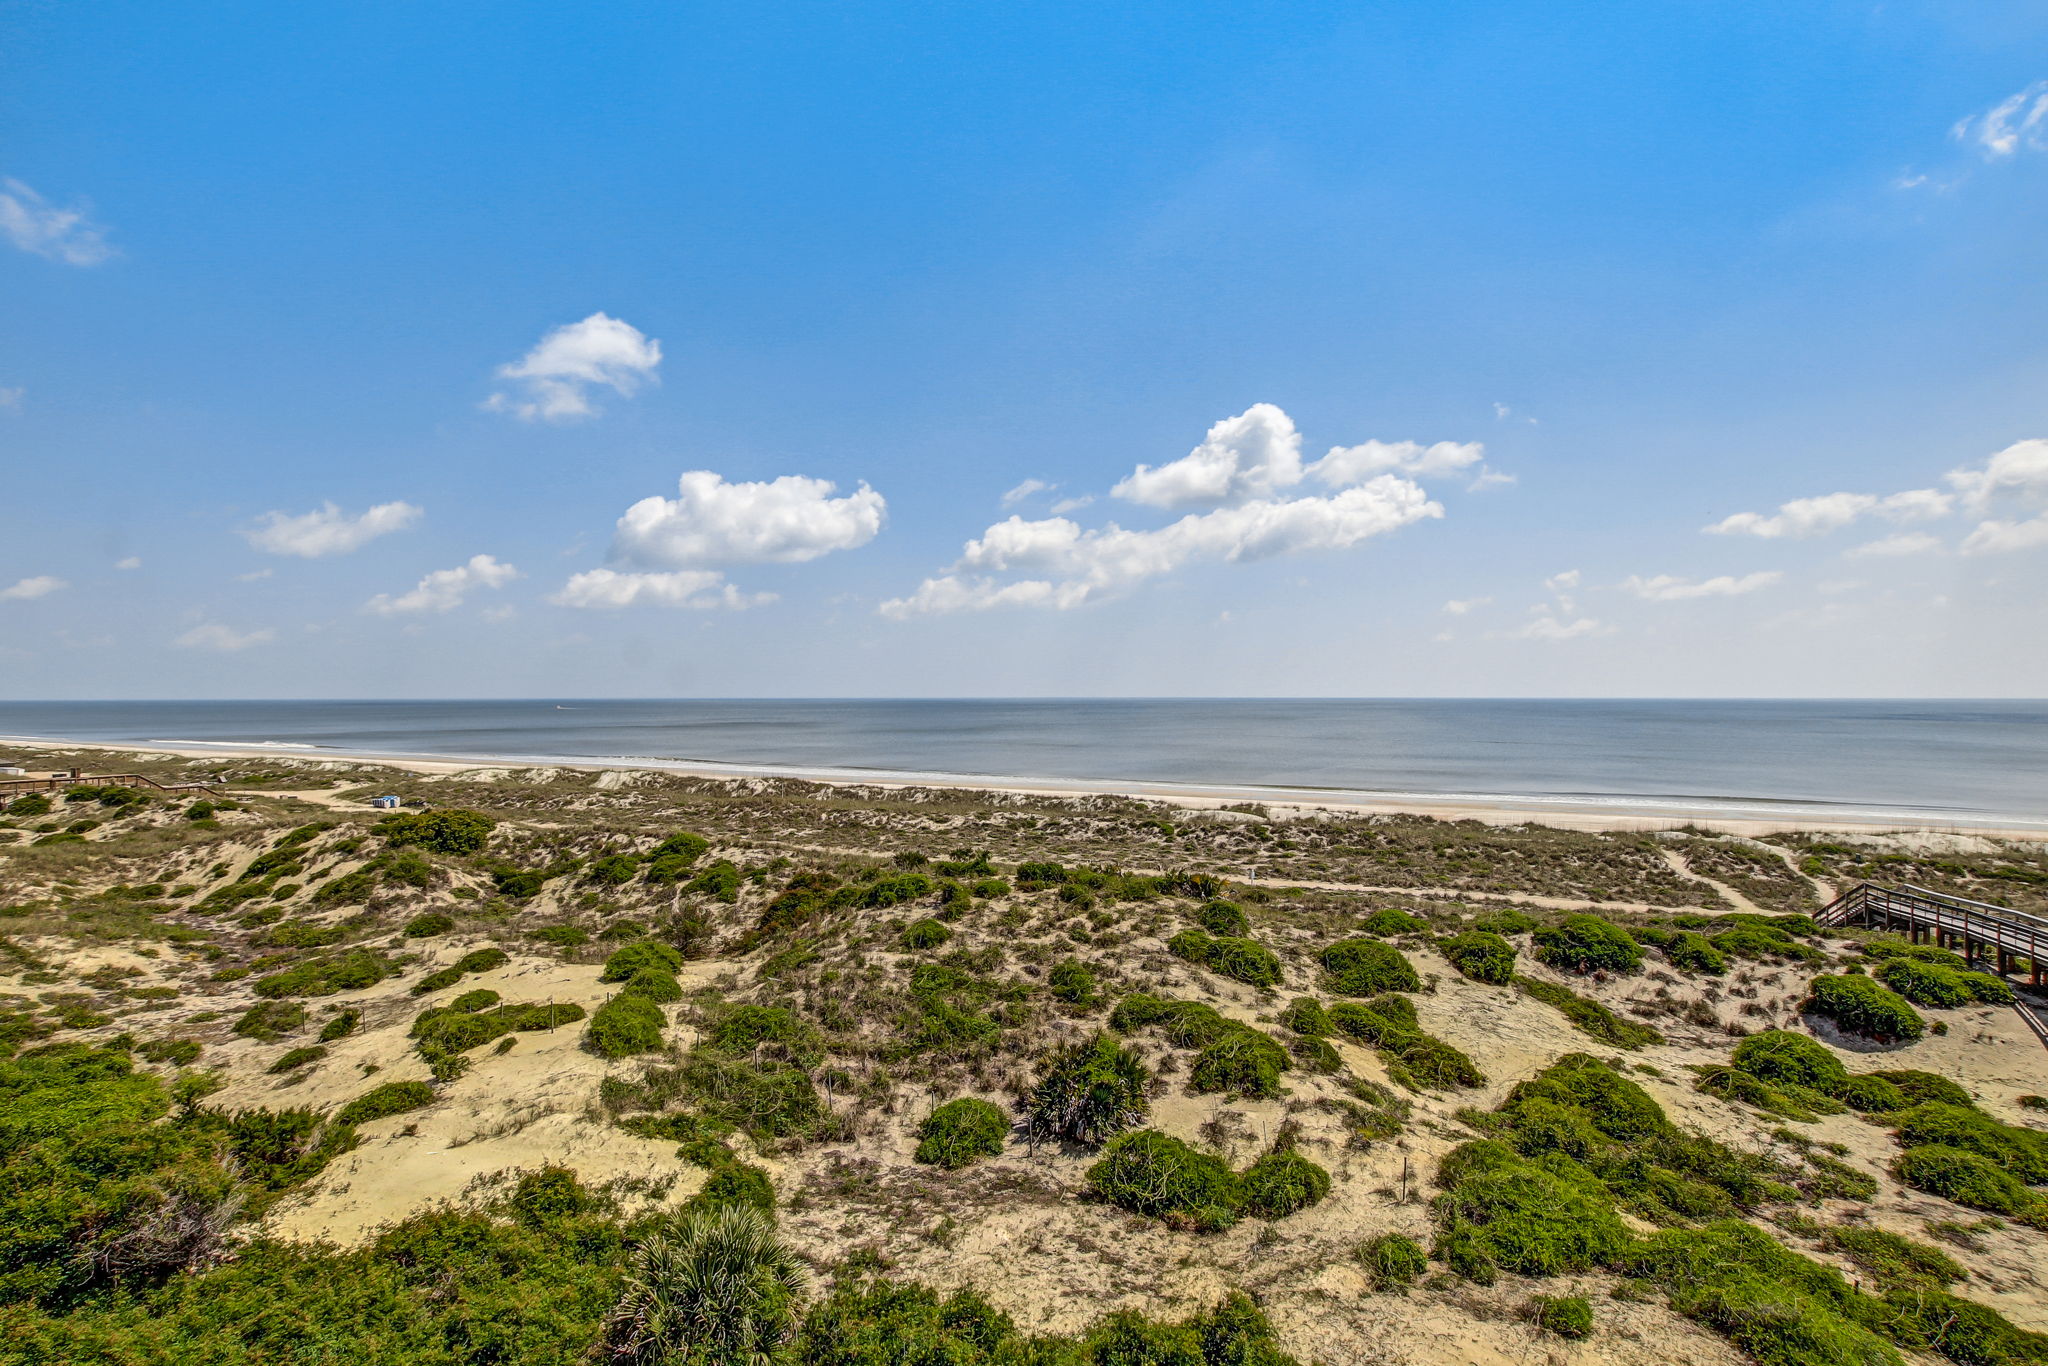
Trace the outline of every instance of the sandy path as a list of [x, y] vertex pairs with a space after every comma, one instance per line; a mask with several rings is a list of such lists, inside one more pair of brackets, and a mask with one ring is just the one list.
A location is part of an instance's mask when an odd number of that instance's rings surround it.
[[1710, 887], [1724, 897], [1740, 912], [1756, 914], [1768, 914], [1730, 885], [1693, 870], [1684, 857], [1675, 851], [1667, 849], [1662, 851], [1663, 858], [1678, 877]]

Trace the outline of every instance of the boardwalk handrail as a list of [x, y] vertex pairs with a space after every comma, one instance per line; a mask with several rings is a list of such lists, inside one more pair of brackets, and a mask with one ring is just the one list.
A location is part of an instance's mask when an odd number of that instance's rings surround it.
[[2017, 959], [2025, 958], [2034, 986], [2043, 985], [2044, 959], [2048, 959], [2048, 917], [1910, 885], [1888, 887], [1861, 881], [1826, 906], [1815, 919], [1823, 925], [1841, 925], [1856, 921], [1878, 928], [1904, 929], [1912, 940], [1927, 938], [1939, 944], [1959, 946], [1966, 956], [1988, 950], [1996, 959], [1999, 972], [2011, 971]]
[[60, 791], [79, 786], [102, 786], [149, 787], [166, 793], [187, 792], [202, 792], [210, 796], [221, 797], [226, 795], [215, 787], [199, 782], [164, 783], [145, 775], [132, 773], [94, 776], [74, 773], [42, 778], [20, 778], [0, 779], [0, 796]]

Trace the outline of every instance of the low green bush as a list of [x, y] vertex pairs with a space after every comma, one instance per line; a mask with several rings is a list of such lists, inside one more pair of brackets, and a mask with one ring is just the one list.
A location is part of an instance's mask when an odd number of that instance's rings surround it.
[[1344, 1002], [1328, 1009], [1329, 1026], [1338, 1033], [1376, 1048], [1394, 1079], [1412, 1089], [1441, 1089], [1484, 1085], [1484, 1075], [1468, 1055], [1416, 1027], [1413, 1004], [1402, 997], [1388, 995], [1366, 1003]]
[[1903, 998], [1865, 976], [1845, 974], [1813, 978], [1805, 1009], [1832, 1020], [1845, 1031], [1883, 1040], [1918, 1041], [1925, 1032], [1925, 1021]]
[[266, 1070], [272, 1074], [281, 1074], [293, 1071], [323, 1059], [327, 1056], [327, 1050], [323, 1046], [314, 1045], [300, 1047], [289, 1050]]
[[1577, 1296], [1559, 1297], [1540, 1296], [1531, 1302], [1532, 1316], [1541, 1328], [1568, 1339], [1584, 1339], [1592, 1334], [1594, 1323], [1591, 1305], [1586, 1298]]
[[1044, 1063], [1043, 1074], [1026, 1106], [1025, 1129], [1031, 1141], [1068, 1141], [1096, 1146], [1139, 1124], [1149, 1109], [1148, 1092], [1150, 1074], [1134, 1051], [1117, 1043], [1109, 1034], [1097, 1034], [1087, 1040], [1055, 1050]]
[[1468, 931], [1441, 941], [1437, 948], [1457, 971], [1469, 979], [1488, 984], [1505, 985], [1512, 979], [1518, 950], [1500, 935], [1485, 931]]
[[1889, 1122], [1895, 1126], [1899, 1143], [1906, 1146], [1938, 1145], [1972, 1152], [1991, 1161], [2027, 1185], [2048, 1185], [2048, 1133], [2003, 1123], [1974, 1108], [1926, 1102], [1891, 1116]]
[[683, 964], [682, 955], [669, 945], [653, 940], [636, 940], [612, 952], [607, 958], [599, 978], [601, 982], [611, 983], [628, 981], [639, 972], [650, 967], [672, 974], [679, 972]]
[[1316, 1037], [1328, 1035], [1332, 1028], [1327, 1010], [1319, 1000], [1311, 997], [1301, 997], [1293, 1000], [1281, 1013], [1280, 1022], [1287, 1028], [1300, 1035]]
[[370, 949], [353, 949], [341, 954], [313, 958], [283, 971], [259, 978], [253, 983], [257, 995], [271, 998], [323, 996], [346, 990], [357, 990], [372, 986], [397, 972], [396, 966]]
[[1823, 1238], [1827, 1246], [1850, 1259], [1886, 1290], [1925, 1286], [1944, 1286], [1967, 1278], [1968, 1272], [1943, 1251], [1886, 1230], [1868, 1226], [1840, 1225], [1828, 1228]]
[[1913, 1004], [1935, 1008], [1952, 1009], [1969, 1003], [1972, 998], [1971, 989], [1957, 972], [1942, 966], [1901, 957], [1885, 960], [1875, 973], [1876, 979]]
[[1717, 975], [1725, 974], [1727, 967], [1727, 956], [1703, 936], [1693, 931], [1683, 931], [1674, 935], [1662, 948], [1669, 962], [1682, 970]]
[[474, 811], [449, 809], [412, 813], [399, 813], [380, 819], [373, 828], [373, 833], [382, 836], [394, 847], [413, 845], [432, 852], [456, 856], [476, 853], [485, 846], [496, 823], [493, 818]]
[[1918, 1069], [1889, 1069], [1870, 1072], [1867, 1076], [1885, 1081], [1896, 1087], [1913, 1104], [1930, 1102], [1967, 1108], [1974, 1107], [1973, 1098], [1965, 1088], [1947, 1077]]
[[1234, 1224], [1243, 1197], [1240, 1179], [1221, 1158], [1195, 1150], [1181, 1140], [1156, 1130], [1141, 1130], [1114, 1138], [1106, 1145], [1101, 1159], [1086, 1172], [1086, 1192], [1091, 1196], [1143, 1215], [1172, 1218], [1208, 1232]]
[[306, 1009], [296, 1002], [277, 1000], [259, 1001], [242, 1014], [231, 1027], [234, 1034], [264, 1042], [274, 1042], [304, 1025], [308, 1017]]
[[1419, 991], [1421, 982], [1412, 965], [1400, 951], [1376, 940], [1359, 938], [1339, 941], [1324, 948], [1318, 957], [1330, 989], [1341, 994], [1358, 997], [1374, 996], [1384, 992]]
[[1643, 957], [1642, 948], [1621, 928], [1599, 917], [1579, 914], [1568, 916], [1557, 926], [1535, 931], [1536, 957], [1546, 965], [1581, 974], [1597, 971], [1632, 973], [1640, 968]]
[[425, 938], [447, 933], [455, 928], [456, 923], [453, 917], [441, 912], [425, 912], [412, 917], [403, 928], [403, 935], [408, 938]]
[[1269, 1220], [1282, 1218], [1319, 1203], [1328, 1195], [1330, 1178], [1326, 1169], [1289, 1149], [1268, 1152], [1255, 1161], [1240, 1177], [1242, 1213]]
[[422, 1081], [396, 1081], [380, 1085], [344, 1105], [335, 1116], [337, 1123], [350, 1125], [359, 1124], [421, 1108], [432, 1103], [436, 1097], [432, 1087]]
[[1420, 1245], [1405, 1235], [1389, 1233], [1374, 1237], [1359, 1246], [1354, 1255], [1362, 1265], [1376, 1290], [1404, 1293], [1428, 1270], [1428, 1256]]
[[1168, 948], [1177, 956], [1206, 967], [1222, 976], [1257, 987], [1268, 987], [1278, 984], [1281, 974], [1281, 965], [1276, 955], [1249, 939], [1213, 936], [1203, 930], [1189, 929], [1177, 934], [1169, 941]]
[[1504, 907], [1474, 919], [1472, 923], [1475, 929], [1505, 936], [1531, 932], [1538, 928], [1540, 921], [1513, 907]]
[[675, 974], [653, 967], [643, 967], [622, 985], [620, 993], [636, 995], [657, 1004], [670, 1004], [683, 1000], [684, 992]]
[[1195, 913], [1195, 921], [1204, 931], [1220, 937], [1249, 938], [1251, 928], [1248, 916], [1239, 905], [1225, 900], [1214, 900], [1203, 905]]
[[1280, 1074], [1291, 1067], [1291, 1058], [1283, 1046], [1251, 1027], [1240, 1026], [1224, 1033], [1198, 1053], [1190, 1073], [1190, 1088], [1199, 1092], [1223, 1092], [1247, 1098], [1270, 1098], [1280, 1094]]
[[589, 932], [579, 926], [559, 924], [541, 927], [527, 932], [529, 939], [560, 948], [577, 948], [588, 944], [591, 939]]
[[319, 1040], [323, 1043], [332, 1042], [353, 1034], [360, 1024], [360, 1011], [350, 1008], [341, 1011], [327, 1021], [319, 1033]]
[[1974, 1152], [1938, 1145], [1909, 1148], [1894, 1162], [1892, 1172], [1903, 1184], [1967, 1207], [1998, 1215], [2021, 1216], [2037, 1213], [2042, 1201], [2011, 1173]]
[[1824, 1045], [1806, 1036], [1783, 1030], [1767, 1030], [1743, 1040], [1733, 1051], [1732, 1065], [1739, 1070], [1767, 1082], [1802, 1086], [1832, 1095], [1849, 1081], [1849, 1073], [1838, 1057]]
[[1594, 1038], [1616, 1047], [1632, 1050], [1663, 1042], [1663, 1035], [1652, 1026], [1622, 1019], [1603, 1004], [1574, 992], [1560, 985], [1519, 975], [1514, 981], [1526, 994], [1559, 1010], [1573, 1025]]
[[611, 1059], [660, 1050], [663, 1046], [663, 1030], [666, 1022], [660, 1007], [644, 996], [622, 991], [605, 1002], [591, 1017], [583, 1042], [584, 1048], [600, 1057]]
[[952, 931], [945, 923], [935, 918], [927, 917], [911, 922], [900, 935], [900, 942], [903, 949], [909, 952], [921, 952], [941, 946], [951, 939]]
[[1358, 927], [1361, 933], [1385, 938], [1400, 935], [1418, 935], [1428, 933], [1430, 923], [1421, 917], [1397, 908], [1384, 908], [1371, 914]]
[[915, 1160], [951, 1170], [967, 1166], [980, 1157], [1000, 1155], [1011, 1128], [1007, 1115], [998, 1107], [984, 1100], [962, 1097], [940, 1106], [921, 1124]]
[[1094, 1004], [1098, 998], [1096, 974], [1089, 966], [1072, 958], [1066, 958], [1055, 964], [1048, 974], [1047, 981], [1048, 990], [1057, 999], [1071, 1005], [1086, 1007]]

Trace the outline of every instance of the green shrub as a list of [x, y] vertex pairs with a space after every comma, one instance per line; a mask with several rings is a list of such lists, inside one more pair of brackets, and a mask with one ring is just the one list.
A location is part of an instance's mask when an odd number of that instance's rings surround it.
[[335, 1117], [338, 1123], [349, 1125], [359, 1124], [417, 1109], [432, 1103], [436, 1096], [428, 1083], [417, 1081], [398, 1081], [382, 1084], [343, 1106]]
[[1904, 1146], [1940, 1145], [1976, 1153], [2011, 1173], [2017, 1179], [2029, 1185], [2048, 1184], [2048, 1133], [2005, 1124], [1975, 1109], [1929, 1102], [1893, 1115], [1890, 1122], [1896, 1126], [1898, 1140]]
[[592, 1015], [582, 1046], [600, 1057], [611, 1059], [660, 1050], [663, 1045], [663, 1031], [666, 1021], [660, 1008], [646, 997], [622, 991], [608, 1000]]
[[1675, 935], [1662, 947], [1669, 962], [1682, 970], [1717, 975], [1723, 975], [1727, 969], [1727, 957], [1703, 936], [1694, 931], [1683, 931]]
[[1848, 1082], [1849, 1074], [1839, 1058], [1824, 1045], [1803, 1035], [1781, 1030], [1767, 1030], [1743, 1040], [1734, 1050], [1731, 1064], [1739, 1070], [1767, 1082], [1807, 1087], [1825, 1094], [1833, 1094]]
[[1504, 907], [1477, 918], [1472, 922], [1475, 929], [1505, 936], [1530, 932], [1538, 928], [1540, 921], [1513, 907]]
[[308, 1017], [305, 1008], [295, 1002], [269, 1000], [258, 1002], [242, 1014], [232, 1027], [232, 1033], [264, 1042], [274, 1042], [304, 1025]]
[[984, 1100], [963, 1097], [939, 1106], [920, 1126], [915, 1160], [951, 1170], [967, 1166], [979, 1157], [1000, 1155], [1011, 1128], [1010, 1121], [1000, 1108]]
[[1830, 1092], [1833, 1096], [1858, 1113], [1888, 1113], [1908, 1108], [1913, 1102], [1898, 1086], [1876, 1075], [1851, 1075]]
[[573, 925], [559, 924], [540, 927], [528, 932], [528, 939], [560, 948], [571, 949], [588, 945], [592, 936], [583, 928]]
[[1420, 990], [1421, 983], [1412, 965], [1398, 950], [1376, 940], [1363, 938], [1339, 941], [1326, 947], [1317, 959], [1325, 971], [1330, 989], [1342, 994], [1359, 997], [1373, 996], [1384, 992]]
[[280, 972], [257, 979], [253, 986], [257, 995], [270, 998], [320, 996], [330, 995], [343, 990], [357, 990], [372, 986], [397, 972], [396, 966], [373, 951], [358, 948], [337, 955], [313, 958]]
[[1484, 931], [1469, 931], [1441, 941], [1438, 946], [1439, 950], [1455, 969], [1469, 979], [1488, 984], [1504, 985], [1512, 979], [1517, 953], [1515, 947], [1499, 935]]
[[1301, 997], [1291, 1001], [1281, 1014], [1280, 1021], [1285, 1027], [1300, 1035], [1318, 1037], [1329, 1035], [1332, 1027], [1328, 1013], [1321, 1002], [1311, 997]]
[[1385, 996], [1368, 1003], [1345, 1002], [1330, 1008], [1327, 1015], [1332, 1030], [1375, 1048], [1396, 1080], [1413, 1089], [1438, 1089], [1484, 1085], [1484, 1076], [1470, 1057], [1448, 1044], [1415, 1028], [1414, 1006], [1403, 997]]
[[1895, 1162], [1891, 1171], [1901, 1182], [1917, 1190], [1945, 1198], [1957, 1204], [1999, 1215], [2018, 1216], [2037, 1212], [2042, 1201], [2019, 1180], [1993, 1162], [1973, 1152], [1945, 1146], [1931, 1145], [1907, 1149]]
[[1200, 964], [1221, 975], [1257, 987], [1269, 987], [1279, 983], [1281, 970], [1279, 960], [1273, 953], [1249, 939], [1212, 936], [1203, 930], [1189, 929], [1174, 936], [1168, 945], [1170, 951], [1186, 960]]
[[683, 963], [682, 955], [667, 944], [652, 940], [638, 940], [616, 950], [606, 959], [599, 981], [608, 983], [628, 981], [643, 969], [651, 967], [671, 974], [679, 972]]
[[1578, 914], [1567, 916], [1559, 926], [1540, 929], [1535, 932], [1536, 956], [1545, 965], [1581, 974], [1596, 971], [1632, 973], [1640, 968], [1643, 957], [1641, 947], [1621, 928], [1599, 917]]
[[900, 937], [900, 942], [904, 950], [911, 952], [921, 952], [941, 946], [952, 937], [952, 931], [946, 924], [934, 918], [927, 917], [915, 921], [905, 928]]
[[655, 967], [644, 967], [623, 984], [620, 993], [635, 995], [657, 1004], [671, 1004], [683, 999], [684, 993], [675, 975]]
[[1830, 1019], [1846, 1031], [1882, 1040], [1917, 1041], [1925, 1032], [1925, 1022], [1906, 1000], [1867, 977], [1851, 974], [1832, 976], [1825, 975], [1814, 978], [1805, 1009]]
[[1527, 994], [1556, 1008], [1575, 1026], [1592, 1037], [1616, 1047], [1632, 1050], [1664, 1041], [1661, 1033], [1649, 1025], [1622, 1019], [1601, 1003], [1573, 992], [1560, 985], [1522, 976], [1515, 979], [1517, 985]]
[[1429, 929], [1429, 922], [1409, 912], [1394, 908], [1384, 908], [1375, 912], [1364, 920], [1359, 927], [1361, 933], [1382, 937], [1410, 934], [1425, 934]]
[[[51, 811], [53, 805], [48, 796], [42, 794], [32, 793], [15, 798], [7, 805], [7, 814], [18, 817], [29, 817], [45, 815]], [[204, 817], [193, 817], [193, 819], [211, 818], [213, 811], [209, 804]]]
[[694, 861], [708, 851], [710, 843], [704, 836], [691, 832], [677, 832], [658, 845], [646, 855], [650, 860], [667, 857], [684, 859], [686, 863]]
[[1244, 1097], [1269, 1098], [1280, 1093], [1280, 1073], [1292, 1066], [1287, 1050], [1270, 1038], [1250, 1027], [1240, 1026], [1226, 1032], [1199, 1052], [1190, 1073], [1190, 1087], [1197, 1092], [1225, 1092]]
[[2010, 1006], [2015, 1003], [2016, 996], [2010, 984], [2003, 979], [1986, 973], [1970, 971], [1957, 974], [1959, 979], [1969, 991], [1973, 1000], [1985, 1004]]
[[420, 938], [436, 936], [453, 930], [456, 923], [452, 916], [440, 912], [425, 912], [411, 918], [402, 929], [406, 938]]
[[1324, 1168], [1292, 1151], [1275, 1150], [1262, 1155], [1240, 1177], [1242, 1211], [1252, 1216], [1271, 1220], [1285, 1217], [1318, 1203], [1328, 1195], [1331, 1179]]
[[1428, 1269], [1428, 1258], [1421, 1246], [1405, 1235], [1390, 1233], [1376, 1236], [1357, 1247], [1355, 1255], [1364, 1267], [1376, 1290], [1404, 1293]]
[[327, 1021], [319, 1033], [319, 1040], [324, 1043], [335, 1041], [354, 1033], [360, 1023], [360, 1011], [351, 1008], [343, 1010]]
[[1577, 1296], [1563, 1297], [1540, 1296], [1531, 1301], [1532, 1316], [1541, 1328], [1568, 1339], [1582, 1339], [1590, 1336], [1593, 1330], [1593, 1316], [1591, 1306], [1586, 1298]]
[[680, 1091], [713, 1126], [741, 1129], [764, 1150], [772, 1140], [803, 1139], [814, 1135], [832, 1119], [814, 1083], [802, 1069], [774, 1059], [731, 1055], [713, 1047], [693, 1048], [677, 1070], [675, 1079]]
[[1889, 1069], [1870, 1072], [1867, 1076], [1885, 1081], [1893, 1085], [1913, 1104], [1929, 1102], [1968, 1108], [1975, 1104], [1969, 1092], [1956, 1082], [1937, 1074], [1915, 1069]]
[[1907, 958], [1893, 958], [1885, 961], [1876, 972], [1876, 978], [1908, 1001], [1917, 1005], [1947, 1009], [1969, 1004], [1972, 992], [1958, 974], [1948, 968]]
[[631, 880], [639, 871], [640, 859], [631, 853], [615, 853], [598, 858], [590, 864], [585, 875], [588, 881], [601, 886], [620, 886]]
[[1150, 1109], [1147, 1094], [1150, 1075], [1134, 1051], [1118, 1044], [1109, 1034], [1097, 1034], [1087, 1040], [1058, 1049], [1046, 1061], [1043, 1077], [1035, 1088], [1026, 1110], [1026, 1132], [1031, 1141], [1062, 1140], [1098, 1146], [1138, 1123]]
[[1944, 1286], [1967, 1278], [1968, 1272], [1950, 1256], [1936, 1248], [1882, 1229], [1866, 1226], [1842, 1225], [1827, 1229], [1824, 1238], [1829, 1247], [1847, 1257], [1886, 1289], [1931, 1285]]
[[196, 1040], [184, 1038], [162, 1038], [145, 1041], [137, 1050], [146, 1060], [183, 1067], [196, 1060], [202, 1050], [202, 1045]]
[[1224, 1228], [1233, 1222], [1242, 1200], [1241, 1181], [1222, 1159], [1197, 1151], [1180, 1140], [1162, 1132], [1148, 1129], [1122, 1135], [1108, 1142], [1101, 1159], [1086, 1172], [1087, 1194], [1139, 1214], [1184, 1219], [1206, 1229]]
[[1097, 980], [1094, 971], [1086, 965], [1072, 958], [1066, 958], [1055, 964], [1048, 974], [1047, 983], [1050, 993], [1057, 999], [1076, 1006], [1090, 1006], [1097, 1000]]
[[1585, 1271], [1613, 1260], [1630, 1240], [1604, 1187], [1578, 1164], [1529, 1162], [1498, 1142], [1482, 1140], [1456, 1148], [1442, 1163], [1438, 1180], [1448, 1188], [1435, 1207], [1444, 1234], [1464, 1234], [1469, 1255], [1513, 1274], [1545, 1276]]
[[1222, 937], [1242, 938], [1249, 937], [1251, 928], [1248, 916], [1240, 906], [1226, 900], [1214, 900], [1203, 905], [1195, 913], [1194, 917], [1198, 925], [1210, 934]]
[[400, 813], [381, 819], [373, 828], [373, 832], [382, 836], [394, 847], [412, 845], [437, 853], [457, 856], [475, 853], [484, 847], [496, 823], [493, 818], [474, 811], [450, 809], [412, 813]]
[[767, 1171], [759, 1167], [728, 1159], [715, 1166], [705, 1184], [685, 1205], [684, 1214], [733, 1207], [750, 1208], [766, 1214], [773, 1214], [775, 1198], [771, 1177]]
[[292, 1071], [323, 1059], [327, 1056], [327, 1050], [323, 1047], [315, 1045], [295, 1048], [288, 1051], [267, 1069], [270, 1074], [280, 1074]]

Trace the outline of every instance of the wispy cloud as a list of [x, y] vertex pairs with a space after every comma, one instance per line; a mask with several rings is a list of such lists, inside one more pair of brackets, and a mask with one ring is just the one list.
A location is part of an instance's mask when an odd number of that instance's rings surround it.
[[21, 579], [6, 589], [0, 589], [0, 600], [33, 600], [68, 587], [67, 581], [54, 576], [40, 575]]
[[267, 627], [242, 632], [218, 622], [208, 622], [195, 627], [176, 637], [172, 644], [182, 648], [210, 650], [229, 653], [242, 651], [275, 639], [275, 632]]
[[1815, 537], [1840, 529], [1862, 518], [1874, 515], [1897, 522], [1948, 516], [1955, 506], [1951, 496], [1934, 489], [1917, 489], [1883, 497], [1863, 493], [1843, 492], [1792, 500], [1781, 505], [1773, 515], [1750, 512], [1736, 513], [1704, 528], [1707, 533], [1721, 535], [1749, 535], [1767, 539]]
[[1845, 558], [1899, 557], [1930, 553], [1940, 549], [1942, 543], [1937, 537], [1923, 532], [1897, 533], [1854, 547], [1844, 553]]
[[697, 610], [724, 609], [739, 610], [776, 601], [774, 593], [745, 594], [725, 581], [723, 573], [713, 570], [681, 570], [665, 572], [624, 572], [601, 568], [576, 574], [548, 600], [558, 605], [587, 609], [616, 610], [643, 603], [651, 605]]
[[2009, 96], [1986, 110], [1960, 120], [1952, 129], [1952, 136], [1987, 160], [1995, 161], [2010, 158], [2024, 151], [2048, 151], [2048, 80], [2040, 80]]
[[1775, 584], [1783, 578], [1780, 571], [1761, 571], [1738, 577], [1724, 575], [1697, 581], [1677, 576], [1661, 575], [1652, 577], [1630, 576], [1620, 585], [1624, 590], [1641, 599], [1662, 602], [1744, 595]]
[[358, 516], [348, 517], [335, 503], [327, 502], [312, 512], [294, 515], [275, 510], [262, 515], [255, 526], [240, 533], [256, 548], [273, 554], [317, 558], [353, 552], [375, 538], [411, 527], [422, 516], [421, 508], [401, 500], [372, 507]]
[[16, 249], [73, 266], [94, 266], [117, 254], [105, 239], [105, 229], [91, 220], [89, 206], [81, 201], [62, 207], [51, 203], [29, 186], [15, 179], [0, 179], [0, 232]]
[[1447, 601], [1441, 610], [1452, 615], [1463, 616], [1481, 607], [1491, 604], [1494, 600], [1490, 595], [1468, 599]]
[[1057, 486], [1036, 478], [1027, 478], [1002, 494], [1000, 502], [1003, 507], [1010, 507], [1022, 502], [1036, 494], [1052, 491]]
[[1605, 633], [1611, 629], [1599, 620], [1582, 617], [1566, 620], [1545, 613], [1535, 617], [1523, 626], [1508, 634], [1515, 638], [1549, 641], [1564, 641]]
[[599, 411], [592, 401], [592, 390], [605, 387], [628, 397], [644, 383], [656, 382], [661, 356], [660, 343], [624, 321], [598, 312], [576, 323], [564, 325], [546, 334], [522, 360], [499, 367], [497, 377], [511, 382], [511, 388], [493, 393], [483, 404], [487, 409], [507, 413], [524, 421], [569, 422], [593, 416]]
[[461, 566], [430, 572], [422, 578], [413, 590], [397, 596], [378, 594], [367, 602], [364, 610], [383, 615], [397, 615], [421, 613], [444, 613], [459, 607], [473, 590], [499, 588], [519, 577], [520, 573], [514, 566], [496, 561], [490, 554], [477, 554]]

